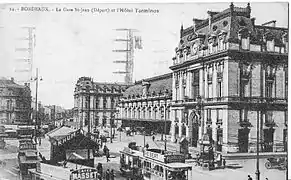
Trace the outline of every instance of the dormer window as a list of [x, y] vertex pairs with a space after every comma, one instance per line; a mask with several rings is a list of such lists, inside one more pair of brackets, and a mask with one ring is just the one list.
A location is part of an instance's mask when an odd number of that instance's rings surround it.
[[267, 51], [271, 51], [271, 52], [275, 51], [275, 46], [274, 39], [272, 40], [267, 40], [266, 44], [267, 50]]
[[241, 45], [242, 49], [247, 50], [251, 49], [250, 48], [250, 46], [249, 37], [244, 37], [246, 38], [242, 38], [241, 43]]
[[271, 51], [271, 52], [275, 51], [275, 44], [274, 37], [270, 32], [266, 32], [268, 33], [265, 33], [263, 37], [264, 41], [266, 44], [266, 49], [267, 51]]
[[219, 32], [218, 41], [219, 39], [218, 45], [218, 49], [221, 50], [225, 50], [226, 48], [226, 44], [225, 39], [226, 41], [226, 36], [227, 32], [223, 31], [220, 33]]
[[247, 28], [242, 28], [244, 29], [239, 30], [238, 35], [238, 37], [241, 42], [241, 48], [244, 50], [249, 50], [250, 48], [250, 33]]

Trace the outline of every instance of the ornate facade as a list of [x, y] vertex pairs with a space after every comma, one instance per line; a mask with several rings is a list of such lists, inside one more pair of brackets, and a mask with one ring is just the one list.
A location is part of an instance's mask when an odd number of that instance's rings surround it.
[[259, 129], [261, 145], [260, 150], [266, 152], [286, 151], [287, 145], [287, 119], [288, 49], [288, 28], [275, 27], [275, 20], [261, 25], [255, 25], [255, 18], [251, 18], [251, 8], [249, 4], [244, 8], [235, 7], [232, 3], [229, 8], [221, 12], [208, 12], [209, 17], [205, 19], [193, 19], [193, 26], [186, 28], [181, 27], [179, 44], [176, 50], [176, 55], [173, 59], [173, 64], [170, 68], [173, 72], [173, 91], [171, 112], [172, 116], [172, 123], [171, 127], [172, 141], [185, 137], [189, 140], [191, 147], [199, 147], [201, 140], [204, 136], [208, 136], [216, 151], [227, 152], [256, 152], [256, 131]]
[[124, 93], [119, 105], [119, 110], [118, 119], [122, 121], [122, 125], [126, 127], [145, 127], [147, 131], [164, 132], [165, 124], [166, 122], [166, 127], [167, 133], [169, 132], [171, 120], [170, 111], [170, 105], [172, 93], [171, 94], [172, 84], [172, 74], [170, 73], [138, 81], [132, 86], [127, 89]]
[[11, 80], [5, 79], [0, 79], [0, 124], [5, 124], [28, 125], [32, 123], [31, 118], [32, 109], [31, 108], [31, 91], [28, 84], [26, 84], [23, 86], [15, 83], [13, 77]]
[[92, 129], [98, 126], [102, 127], [106, 127], [110, 126], [111, 121], [112, 125], [116, 124], [114, 121], [114, 117], [117, 110], [116, 106], [122, 94], [128, 86], [126, 85], [114, 83], [105, 83], [93, 82], [93, 79], [88, 77], [80, 77], [77, 82], [74, 93], [74, 120], [79, 127], [75, 128], [80, 128], [88, 126], [89, 121]]

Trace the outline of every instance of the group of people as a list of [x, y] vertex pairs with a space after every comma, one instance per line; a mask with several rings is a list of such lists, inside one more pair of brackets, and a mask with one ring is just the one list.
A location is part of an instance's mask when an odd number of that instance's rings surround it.
[[101, 163], [98, 163], [97, 168], [98, 176], [98, 180], [105, 180], [103, 179], [108, 180], [114, 180], [115, 178], [114, 170], [112, 168], [111, 170], [107, 169], [105, 173], [103, 173], [103, 168]]
[[[249, 174], [248, 176], [248, 180], [253, 180], [251, 176]], [[265, 180], [268, 180], [268, 178], [265, 178]]]

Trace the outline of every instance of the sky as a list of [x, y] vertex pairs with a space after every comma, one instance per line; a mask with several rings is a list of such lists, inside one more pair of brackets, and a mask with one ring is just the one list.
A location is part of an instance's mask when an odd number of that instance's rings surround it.
[[[229, 7], [229, 3], [177, 3], [173, 4], [4, 4], [0, 5], [0, 77], [13, 78], [20, 81], [34, 76], [37, 68], [43, 80], [39, 82], [38, 99], [45, 105], [58, 105], [67, 108], [72, 108], [74, 100], [74, 87], [79, 77], [88, 76], [99, 82], [123, 82], [125, 76], [113, 74], [114, 71], [124, 71], [124, 64], [113, 64], [113, 60], [121, 60], [126, 57], [120, 53], [113, 53], [113, 49], [122, 49], [125, 44], [114, 42], [115, 38], [127, 37], [125, 33], [113, 30], [120, 28], [130, 28], [137, 29], [136, 36], [141, 36], [143, 49], [136, 49], [134, 55], [134, 80], [137, 80], [170, 72], [169, 67], [172, 63], [175, 48], [178, 44], [180, 27], [182, 23], [185, 28], [191, 26], [193, 18], [207, 18], [207, 10], [221, 11]], [[288, 27], [288, 3], [251, 3], [252, 12], [251, 16], [256, 18], [256, 25], [272, 20], [277, 20], [276, 27]], [[16, 60], [28, 56], [28, 52], [19, 52], [14, 49], [28, 47], [28, 41], [18, 39], [28, 37], [28, 30], [20, 27], [34, 27], [35, 39], [33, 53], [32, 74], [22, 73], [16, 73], [15, 70], [28, 68], [27, 64]], [[19, 11], [24, 7], [47, 7], [51, 12]], [[136, 13], [134, 8], [158, 10], [158, 13]], [[115, 10], [115, 12], [92, 13], [92, 8]], [[91, 12], [63, 11], [75, 8], [87, 9]], [[116, 12], [117, 8], [124, 8], [133, 9], [133, 12]], [[31, 81], [32, 97], [35, 93], [35, 83]], [[234, 3], [235, 6], [246, 7], [248, 3]]]

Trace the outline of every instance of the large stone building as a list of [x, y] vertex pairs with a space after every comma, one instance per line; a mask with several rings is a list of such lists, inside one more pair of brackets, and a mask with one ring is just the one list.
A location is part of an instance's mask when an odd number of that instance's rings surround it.
[[172, 141], [184, 137], [189, 139], [191, 146], [198, 147], [203, 136], [207, 135], [217, 151], [228, 152], [256, 152], [256, 145], [257, 129], [259, 129], [261, 145], [260, 150], [265, 152], [276, 151], [286, 151], [287, 145], [287, 103], [288, 67], [288, 28], [275, 27], [275, 20], [261, 25], [255, 25], [255, 18], [251, 18], [251, 8], [249, 4], [244, 8], [236, 7], [231, 3], [229, 8], [221, 12], [208, 12], [209, 17], [205, 19], [193, 19], [193, 25], [185, 29], [181, 26], [179, 43], [176, 49], [176, 55], [173, 59], [173, 64], [170, 68], [173, 72], [173, 93], [171, 110], [173, 114], [171, 126]]
[[128, 86], [126, 85], [114, 83], [105, 83], [93, 82], [93, 79], [88, 77], [80, 77], [77, 82], [74, 93], [74, 120], [79, 126], [78, 128], [82, 128], [89, 125], [88, 124], [90, 118], [90, 127], [94, 128], [98, 126], [103, 127], [110, 127], [110, 122], [116, 126], [116, 122], [114, 122], [114, 117], [117, 110], [116, 106], [122, 94]]
[[31, 93], [28, 83], [23, 86], [15, 83], [13, 77], [11, 80], [3, 78], [1, 79], [0, 80], [0, 124], [13, 125], [27, 125], [32, 123], [31, 118], [31, 111], [32, 113], [31, 104]]
[[123, 94], [123, 96], [119, 104], [119, 109], [118, 120], [122, 122], [122, 126], [127, 127], [145, 127], [147, 131], [164, 132], [164, 126], [166, 122], [167, 133], [169, 132], [171, 120], [170, 115], [170, 105], [172, 94], [171, 95], [172, 83], [172, 74], [170, 73], [150, 78], [144, 79], [140, 81], [135, 82], [135, 84], [127, 89]]

